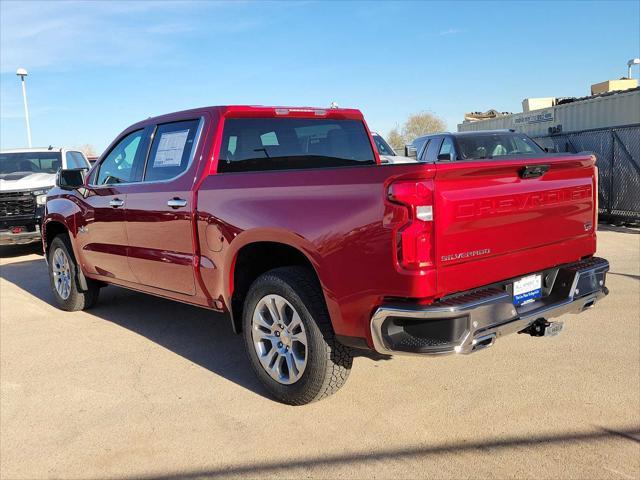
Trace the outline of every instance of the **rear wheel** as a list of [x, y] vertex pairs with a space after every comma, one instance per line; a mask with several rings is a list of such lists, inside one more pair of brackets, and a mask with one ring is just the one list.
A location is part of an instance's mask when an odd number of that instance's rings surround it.
[[336, 341], [321, 290], [314, 277], [307, 269], [300, 267], [283, 267], [265, 273], [254, 282], [246, 296], [243, 313], [243, 333], [248, 356], [255, 373], [271, 395], [281, 402], [293, 405], [303, 405], [326, 397], [336, 392], [346, 381], [352, 365], [352, 360], [349, 349]]
[[75, 311], [88, 309], [97, 302], [99, 293], [99, 288], [91, 284], [89, 285], [87, 290], [83, 291], [78, 284], [77, 269], [78, 268], [74, 257], [69, 238], [67, 235], [58, 235], [53, 240], [49, 248], [49, 255], [48, 259], [50, 282], [52, 290], [57, 306], [63, 310], [70, 311]]

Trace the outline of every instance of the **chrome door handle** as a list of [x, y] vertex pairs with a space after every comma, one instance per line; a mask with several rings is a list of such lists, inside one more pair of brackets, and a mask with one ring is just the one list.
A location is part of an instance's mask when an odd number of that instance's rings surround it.
[[122, 207], [123, 206], [125, 202], [122, 200], [116, 198], [110, 201], [109, 200], [109, 205], [114, 208]]
[[167, 201], [167, 205], [172, 208], [176, 209], [178, 208], [185, 207], [187, 204], [187, 200], [179, 198], [174, 198]]

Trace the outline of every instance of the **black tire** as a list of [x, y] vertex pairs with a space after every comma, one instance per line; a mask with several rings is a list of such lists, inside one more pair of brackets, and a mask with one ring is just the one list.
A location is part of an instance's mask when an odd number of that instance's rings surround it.
[[[55, 237], [51, 243], [48, 254], [48, 266], [51, 289], [57, 305], [60, 309], [67, 311], [76, 311], [85, 310], [95, 305], [98, 300], [100, 289], [88, 280], [88, 288], [85, 292], [80, 289], [78, 284], [77, 265], [68, 235], [62, 234]], [[54, 259], [55, 253], [59, 250], [68, 258], [70, 273], [70, 287], [68, 297], [64, 298], [58, 291], [55, 284], [54, 273]]]
[[[350, 349], [336, 341], [321, 289], [315, 277], [308, 269], [301, 267], [283, 267], [269, 271], [258, 278], [251, 286], [245, 299], [243, 311], [243, 335], [249, 360], [256, 375], [272, 397], [283, 403], [293, 405], [304, 405], [321, 399], [331, 395], [341, 388], [348, 378], [352, 364]], [[267, 295], [278, 295], [288, 301], [296, 310], [304, 326], [308, 344], [306, 351], [306, 366], [299, 380], [294, 383], [285, 385], [272, 378], [261, 364], [253, 342], [252, 332], [254, 311], [260, 301]]]

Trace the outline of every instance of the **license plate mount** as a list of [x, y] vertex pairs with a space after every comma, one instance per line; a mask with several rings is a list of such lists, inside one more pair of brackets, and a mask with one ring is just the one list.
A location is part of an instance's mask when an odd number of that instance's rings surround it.
[[523, 277], [513, 283], [513, 303], [516, 305], [522, 305], [533, 302], [536, 299], [541, 297], [542, 293], [541, 287], [542, 287], [542, 274], [535, 274]]
[[559, 334], [564, 330], [564, 323], [562, 322], [550, 322], [546, 327], [544, 332], [544, 336], [547, 337], [557, 336]]

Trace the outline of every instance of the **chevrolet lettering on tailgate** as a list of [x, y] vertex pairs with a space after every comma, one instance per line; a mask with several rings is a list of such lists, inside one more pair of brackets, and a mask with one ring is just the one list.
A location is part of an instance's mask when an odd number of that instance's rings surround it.
[[584, 186], [572, 187], [561, 189], [491, 198], [478, 199], [470, 202], [468, 201], [461, 202], [456, 205], [456, 218], [461, 219], [511, 213], [572, 202], [576, 200], [589, 199], [592, 195], [592, 189], [590, 185]]

